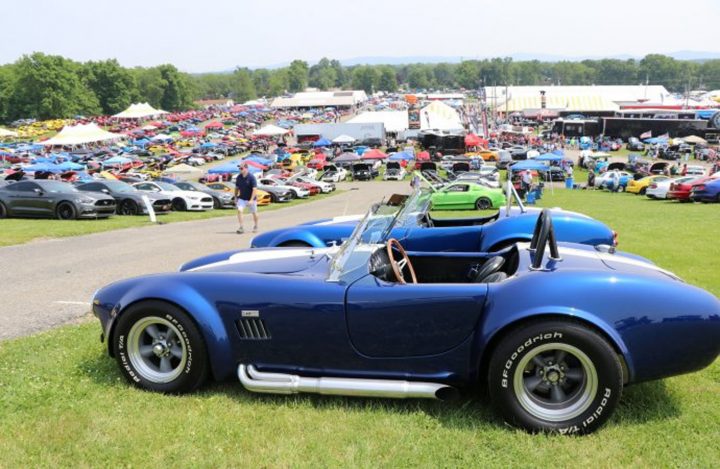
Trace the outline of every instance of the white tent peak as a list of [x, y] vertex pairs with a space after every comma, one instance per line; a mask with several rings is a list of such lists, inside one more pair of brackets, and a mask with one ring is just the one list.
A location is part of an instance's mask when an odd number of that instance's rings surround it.
[[289, 131], [281, 127], [270, 124], [254, 131], [252, 135], [267, 136], [276, 136], [283, 135], [289, 132]]
[[57, 134], [53, 137], [40, 143], [47, 146], [58, 145], [77, 145], [123, 139], [124, 135], [109, 132], [101, 128], [95, 123], [81, 124], [73, 126], [66, 126]]
[[148, 103], [135, 103], [130, 105], [127, 109], [117, 114], [113, 115], [113, 117], [123, 119], [137, 119], [158, 116], [163, 114], [167, 114], [167, 111], [156, 109]]

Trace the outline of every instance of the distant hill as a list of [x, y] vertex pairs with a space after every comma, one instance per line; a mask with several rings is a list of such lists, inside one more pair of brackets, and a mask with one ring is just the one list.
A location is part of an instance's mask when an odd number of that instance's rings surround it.
[[[341, 64], [345, 66], [366, 65], [399, 65], [421, 63], [433, 64], [438, 63], [459, 63], [464, 60], [480, 60], [498, 57], [510, 57], [515, 61], [524, 61], [537, 60], [543, 62], [550, 62], [571, 61], [576, 62], [584, 60], [598, 60], [606, 58], [622, 60], [634, 59], [639, 60], [644, 57], [627, 54], [616, 55], [607, 57], [603, 56], [568, 56], [523, 52], [519, 52], [507, 55], [489, 56], [366, 56], [340, 59]], [[713, 59], [720, 59], [720, 52], [698, 51], [677, 51], [663, 54], [674, 58], [678, 60], [697, 61], [701, 62]], [[252, 69], [262, 68], [275, 69], [289, 66], [289, 62], [279, 63], [261, 66], [251, 66]], [[308, 61], [311, 65], [317, 61]]]

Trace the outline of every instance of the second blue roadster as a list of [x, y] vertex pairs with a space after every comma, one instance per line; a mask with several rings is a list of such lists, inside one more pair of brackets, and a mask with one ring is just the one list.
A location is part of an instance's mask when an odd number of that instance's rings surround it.
[[[529, 242], [540, 209], [524, 207], [519, 200], [517, 206], [506, 205], [494, 214], [473, 218], [434, 218], [429, 210], [432, 193], [419, 189], [397, 208], [403, 214], [396, 223], [391, 236], [398, 239], [406, 250], [417, 251], [431, 251], [484, 252], [500, 250], [517, 242]], [[325, 247], [342, 244], [351, 234], [363, 216], [357, 215], [315, 221], [291, 227], [265, 232], [255, 237], [251, 243], [251, 247]], [[551, 210], [558, 241], [595, 245], [617, 246], [617, 234], [603, 223], [582, 214], [558, 209]]]
[[391, 235], [400, 216], [394, 207], [376, 206], [340, 248], [252, 249], [215, 254], [186, 263], [179, 272], [133, 278], [112, 284], [96, 292], [92, 307], [102, 326], [102, 337], [124, 376], [139, 388], [169, 393], [192, 392], [209, 379], [226, 380], [235, 377], [249, 392], [289, 394], [301, 392], [356, 396], [450, 399], [459, 390], [473, 390], [478, 385], [486, 387], [496, 408], [506, 421], [527, 430], [582, 434], [596, 430], [612, 415], [625, 385], [699, 370], [713, 362], [720, 352], [720, 302], [715, 296], [683, 282], [679, 277], [637, 256], [615, 252], [612, 247], [556, 243], [549, 211], [538, 216], [530, 243], [517, 243], [498, 252], [409, 252]]

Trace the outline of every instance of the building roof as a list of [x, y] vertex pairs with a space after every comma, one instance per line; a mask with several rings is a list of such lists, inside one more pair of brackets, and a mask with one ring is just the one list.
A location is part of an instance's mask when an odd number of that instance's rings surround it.
[[354, 117], [347, 122], [350, 123], [381, 123], [385, 126], [385, 131], [393, 133], [401, 132], [409, 128], [408, 112], [406, 111], [390, 111], [364, 112]]
[[362, 103], [368, 100], [366, 93], [361, 90], [349, 90], [347, 91], [309, 92], [301, 92], [289, 97], [279, 97], [274, 99], [270, 105], [274, 108], [299, 108], [322, 107], [354, 106]]
[[456, 130], [463, 129], [463, 125], [460, 117], [457, 111], [450, 106], [440, 101], [434, 101], [421, 110], [420, 117], [421, 129]]
[[[620, 109], [619, 105], [599, 95], [561, 95], [559, 96], [546, 96], [546, 109], [553, 110], [576, 111], [580, 112], [585, 111], [616, 111]], [[539, 94], [538, 96], [513, 97], [506, 103], [498, 105], [498, 110], [502, 112], [514, 112], [526, 110], [536, 110], [542, 108], [541, 98]]]

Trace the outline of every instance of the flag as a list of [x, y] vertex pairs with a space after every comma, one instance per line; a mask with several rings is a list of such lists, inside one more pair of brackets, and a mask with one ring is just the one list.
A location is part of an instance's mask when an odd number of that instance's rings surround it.
[[641, 139], [645, 139], [653, 137], [652, 136], [652, 131], [648, 131], [646, 132], [641, 134], [639, 138]]
[[666, 133], [657, 137], [659, 139], [669, 139], [669, 133]]

